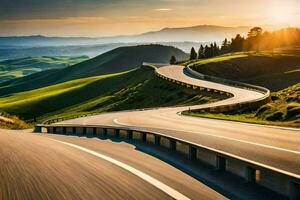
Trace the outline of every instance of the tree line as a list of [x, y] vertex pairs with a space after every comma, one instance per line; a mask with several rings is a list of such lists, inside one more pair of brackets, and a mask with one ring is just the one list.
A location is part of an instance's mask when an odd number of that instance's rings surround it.
[[[190, 60], [209, 58], [224, 54], [243, 51], [252, 51], [273, 50], [277, 48], [281, 48], [291, 46], [296, 46], [300, 45], [300, 28], [287, 28], [272, 32], [265, 31], [260, 27], [254, 27], [248, 32], [247, 37], [244, 37], [239, 34], [236, 35], [236, 37], [229, 40], [226, 38], [219, 47], [216, 42], [215, 42], [205, 46], [201, 45], [197, 52], [193, 46], [190, 52]], [[176, 58], [172, 56], [173, 57], [170, 61], [171, 65], [172, 64], [176, 63]]]

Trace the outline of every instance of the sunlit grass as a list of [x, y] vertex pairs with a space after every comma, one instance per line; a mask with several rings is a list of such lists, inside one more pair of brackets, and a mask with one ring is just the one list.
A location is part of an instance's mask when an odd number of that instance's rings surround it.
[[154, 75], [153, 70], [140, 68], [121, 73], [79, 79], [58, 84], [51, 86], [25, 92], [17, 93], [4, 97], [0, 98], [0, 106], [5, 111], [22, 117], [26, 119], [33, 119], [35, 116], [39, 122], [50, 119], [75, 117], [89, 114], [96, 113], [144, 108], [148, 108], [179, 105], [190, 105], [214, 102], [220, 99], [206, 96], [198, 92], [175, 84], [157, 77]]
[[234, 121], [249, 123], [270, 125], [283, 126], [296, 127], [300, 127], [300, 83], [299, 83], [281, 91], [272, 94], [272, 101], [262, 106], [256, 110], [251, 112], [247, 111], [227, 113], [200, 113], [186, 112], [183, 114], [199, 117], [201, 117]]

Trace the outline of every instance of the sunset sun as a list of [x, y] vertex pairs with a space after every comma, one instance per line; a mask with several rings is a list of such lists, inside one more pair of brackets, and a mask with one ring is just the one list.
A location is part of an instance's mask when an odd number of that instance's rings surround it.
[[292, 19], [292, 5], [288, 4], [281, 4], [277, 3], [272, 5], [268, 8], [268, 13], [267, 13], [270, 20], [275, 23], [281, 23], [288, 24]]

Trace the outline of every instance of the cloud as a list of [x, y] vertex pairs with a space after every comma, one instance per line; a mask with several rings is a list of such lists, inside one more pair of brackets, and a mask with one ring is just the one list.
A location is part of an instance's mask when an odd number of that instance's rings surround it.
[[168, 8], [159, 8], [155, 9], [155, 11], [172, 11], [174, 9]]

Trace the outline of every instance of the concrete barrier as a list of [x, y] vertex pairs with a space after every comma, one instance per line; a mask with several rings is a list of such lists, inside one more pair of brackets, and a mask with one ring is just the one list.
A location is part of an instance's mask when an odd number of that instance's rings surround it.
[[186, 156], [191, 161], [199, 161], [209, 165], [222, 173], [230, 173], [242, 178], [243, 178], [245, 183], [257, 184], [284, 196], [288, 197], [292, 200], [299, 199], [300, 193], [300, 175], [292, 175], [283, 171], [277, 171], [273, 168], [270, 168], [264, 165], [244, 159], [240, 157], [216, 150], [174, 137], [155, 132], [146, 132], [138, 129], [134, 130], [124, 127], [107, 126], [103, 127], [99, 126], [88, 126], [56, 125], [55, 126], [49, 125], [37, 125], [34, 130], [41, 133], [43, 129], [47, 129], [47, 133], [58, 134], [62, 134], [82, 136], [99, 137], [99, 135], [107, 137], [117, 138], [132, 139], [139, 140], [163, 147], [172, 151]]
[[[268, 89], [258, 86], [253, 85], [225, 79], [220, 78], [206, 75], [200, 73], [193, 70], [191, 65], [189, 65], [185, 68], [187, 72], [188, 73], [193, 76], [200, 79], [210, 81], [227, 85], [255, 91], [256, 91], [261, 93], [265, 95], [261, 98], [254, 100], [243, 102], [236, 104], [218, 106], [209, 108], [207, 111], [215, 113], [221, 111], [226, 112], [238, 109], [256, 109], [262, 105], [270, 101], [270, 92]], [[223, 91], [215, 90], [214, 88], [213, 92], [221, 94], [225, 93], [227, 97], [233, 97], [233, 94]], [[193, 110], [196, 112], [200, 112], [204, 109], [200, 109], [198, 110]], [[206, 89], [209, 93], [211, 90], [210, 88], [206, 88]]]

